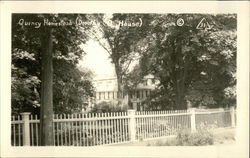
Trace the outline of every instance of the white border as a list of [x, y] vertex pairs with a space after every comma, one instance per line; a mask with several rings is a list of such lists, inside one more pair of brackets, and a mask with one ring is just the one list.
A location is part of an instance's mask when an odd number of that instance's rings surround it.
[[[1, 72], [1, 116], [1, 157], [61, 157], [183, 157], [187, 158], [204, 157], [236, 157], [234, 158], [248, 157], [249, 109], [249, 2], [221, 2], [211, 1], [199, 2], [195, 1], [191, 2], [181, 1], [175, 2], [171, 1], [167, 2], [159, 1], [122, 1], [118, 2], [112, 1], [88, 1], [84, 2], [76, 1], [71, 2], [67, 1], [52, 1], [38, 2], [32, 1], [20, 2], [0, 1], [1, 12], [0, 16], [1, 24], [1, 54], [0, 58]], [[230, 146], [188, 147], [90, 147], [10, 147], [10, 105], [11, 69], [11, 13], [121, 13], [126, 13], [237, 13], [238, 24], [237, 67], [237, 118], [237, 131], [236, 135], [237, 141], [236, 145]]]

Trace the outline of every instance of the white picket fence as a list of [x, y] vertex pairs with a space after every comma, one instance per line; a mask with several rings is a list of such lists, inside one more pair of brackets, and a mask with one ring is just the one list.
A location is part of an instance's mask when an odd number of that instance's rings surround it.
[[[175, 135], [182, 128], [190, 129], [191, 131], [195, 131], [197, 126], [202, 123], [211, 124], [216, 124], [217, 127], [226, 127], [235, 126], [236, 120], [236, 113], [234, 108], [229, 109], [219, 109], [200, 111], [196, 109], [168, 111], [141, 111], [129, 110], [126, 112], [98, 113], [63, 115], [54, 115], [54, 146], [90, 146], [107, 145], [134, 141], [151, 139]], [[26, 145], [31, 146], [39, 146], [39, 130], [40, 122], [37, 116], [30, 115], [30, 113], [23, 113], [19, 116], [12, 116], [11, 131], [11, 140], [12, 146], [22, 146]]]

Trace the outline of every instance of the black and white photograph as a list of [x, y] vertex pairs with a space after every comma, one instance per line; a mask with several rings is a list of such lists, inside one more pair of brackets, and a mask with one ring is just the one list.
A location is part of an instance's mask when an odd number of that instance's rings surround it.
[[166, 13], [101, 12], [89, 13], [44, 12], [40, 13], [33, 12], [11, 13], [10, 30], [11, 55], [10, 68], [10, 109], [9, 138], [10, 146], [15, 148], [30, 147], [51, 147], [55, 148], [64, 147], [87, 149], [118, 147], [145, 147], [150, 149], [154, 147], [216, 147], [224, 148], [237, 145], [238, 120], [239, 116], [238, 109], [239, 105], [237, 89], [238, 80], [237, 59], [239, 54], [238, 41], [238, 13], [173, 13], [165, 11]]
[[[206, 145], [234, 143], [236, 99], [235, 85], [236, 87], [237, 25], [237, 16], [233, 14], [114, 14], [12, 14], [12, 105], [12, 131], [11, 141], [14, 146], [28, 145], [32, 146], [43, 145], [68, 146], [93, 146], [110, 144], [125, 145]], [[172, 140], [168, 140], [168, 136], [175, 136]]]

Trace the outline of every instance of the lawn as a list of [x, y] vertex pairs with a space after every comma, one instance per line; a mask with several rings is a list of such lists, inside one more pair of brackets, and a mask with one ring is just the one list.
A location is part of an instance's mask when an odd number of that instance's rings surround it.
[[[213, 144], [211, 145], [227, 145], [234, 144], [235, 142], [235, 129], [233, 128], [218, 128], [220, 129], [215, 129], [212, 131], [213, 137]], [[151, 140], [147, 140], [139, 141], [131, 143], [118, 144], [115, 146], [176, 146], [176, 137], [174, 136], [170, 137], [158, 138], [157, 139]]]

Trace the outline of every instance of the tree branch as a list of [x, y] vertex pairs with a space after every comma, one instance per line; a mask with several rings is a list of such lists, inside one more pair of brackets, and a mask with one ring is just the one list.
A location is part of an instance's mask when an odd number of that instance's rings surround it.
[[124, 75], [127, 71], [132, 61], [132, 59], [130, 59], [127, 65], [126, 66], [126, 67], [122, 73]]
[[[111, 55], [111, 53], [109, 49], [105, 46], [95, 34], [96, 33], [91, 32], [87, 32], [90, 33], [92, 36], [87, 35], [91, 38], [92, 38], [97, 41], [99, 44], [101, 46], [106, 50], [109, 55]], [[95, 38], [93, 38], [93, 37], [94, 37]]]
[[109, 39], [108, 32], [105, 30], [108, 30], [108, 26], [107, 25], [103, 20], [103, 18], [102, 20], [99, 16], [95, 16], [96, 18], [100, 23], [101, 24], [104, 35], [104, 38], [106, 38], [111, 49], [113, 51], [114, 48], [113, 47], [111, 40]]

